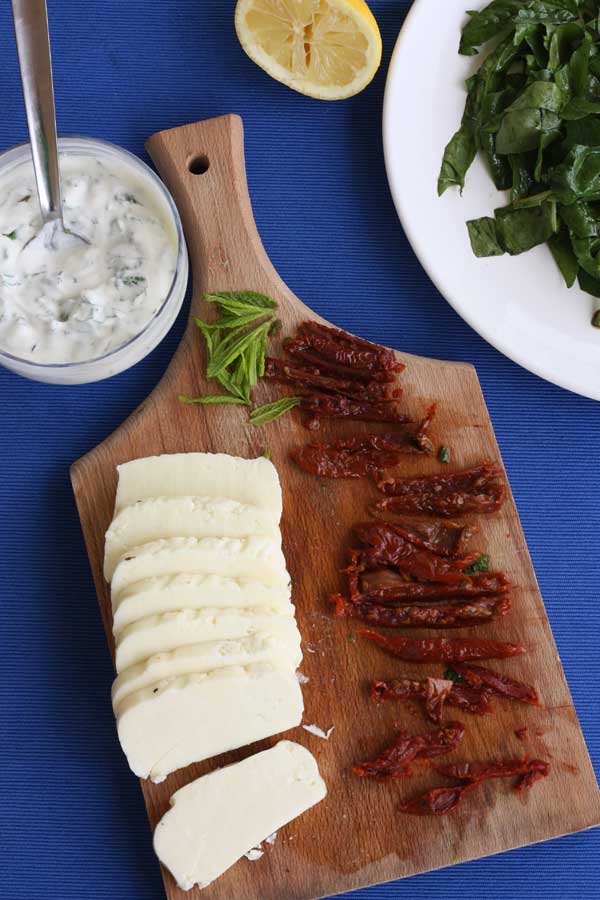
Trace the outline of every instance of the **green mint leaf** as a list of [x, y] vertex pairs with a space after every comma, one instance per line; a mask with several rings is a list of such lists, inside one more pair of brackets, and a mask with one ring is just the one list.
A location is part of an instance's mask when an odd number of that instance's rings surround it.
[[12, 231], [8, 233], [4, 233], [3, 236], [13, 241], [17, 238], [17, 234], [16, 230], [12, 230]]
[[247, 312], [258, 309], [263, 309], [266, 315], [267, 311], [276, 309], [277, 305], [276, 301], [266, 295], [252, 291], [241, 291], [237, 292], [218, 292], [205, 294], [203, 298], [206, 302], [213, 303], [217, 303], [222, 311], [229, 310], [233, 312]]
[[489, 555], [484, 553], [479, 556], [472, 564], [463, 570], [465, 574], [471, 575], [478, 573], [484, 573], [489, 571], [490, 563]]
[[254, 409], [250, 415], [250, 423], [257, 426], [267, 424], [275, 420], [301, 403], [301, 397], [287, 397], [281, 399]]
[[450, 453], [449, 448], [444, 445], [439, 447], [438, 455], [438, 459], [441, 463], [448, 464], [450, 460]]
[[444, 671], [443, 677], [445, 680], [449, 680], [453, 682], [460, 682], [464, 680], [462, 676], [453, 669], [454, 668], [449, 667]]
[[270, 448], [266, 448], [263, 454], [263, 456], [265, 459], [270, 460], [271, 458], [271, 452]]
[[233, 379], [227, 372], [222, 372], [217, 378], [217, 380], [225, 390], [234, 396], [237, 397], [247, 405], [250, 405], [250, 399], [249, 392], [246, 388], [246, 385], [242, 386], [236, 383]]
[[179, 395], [178, 399], [180, 402], [188, 404], [218, 404], [222, 403], [227, 404], [238, 404], [249, 405], [249, 401], [245, 401], [245, 400], [235, 396], [225, 395], [210, 395], [194, 398]]
[[212, 358], [208, 364], [206, 373], [208, 378], [214, 378], [221, 372], [228, 367], [254, 342], [260, 340], [267, 331], [271, 323], [267, 322], [260, 325], [248, 332], [240, 334], [234, 332], [233, 339], [224, 341], [214, 352]]

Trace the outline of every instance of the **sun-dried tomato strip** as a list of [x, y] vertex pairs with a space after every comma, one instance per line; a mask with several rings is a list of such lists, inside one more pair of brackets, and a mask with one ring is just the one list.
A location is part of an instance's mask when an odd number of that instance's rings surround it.
[[366, 547], [361, 562], [368, 568], [376, 568], [382, 566], [393, 566], [421, 580], [445, 583], [468, 583], [469, 579], [463, 571], [472, 561], [473, 555], [467, 556], [460, 560], [445, 558], [412, 543], [400, 534], [392, 523], [374, 521], [355, 526], [354, 530], [361, 543]]
[[407, 429], [402, 432], [383, 434], [365, 434], [339, 439], [329, 444], [313, 443], [292, 450], [290, 454], [299, 467], [310, 474], [334, 479], [343, 478], [359, 478], [371, 475], [377, 476], [384, 469], [397, 466], [401, 461], [404, 454], [423, 453], [417, 442], [414, 430]]
[[550, 770], [550, 766], [547, 762], [537, 759], [520, 758], [486, 763], [478, 762], [470, 762], [437, 766], [436, 771], [445, 777], [471, 784], [494, 778], [505, 778], [518, 776], [518, 780], [515, 785], [515, 790], [520, 791], [532, 785], [535, 781], [547, 776]]
[[398, 410], [397, 404], [384, 401], [355, 400], [339, 395], [314, 393], [302, 398], [299, 408], [310, 414], [309, 425], [315, 426], [320, 418], [346, 419], [373, 422], [393, 423], [399, 425], [412, 423], [410, 417]]
[[465, 679], [470, 686], [477, 688], [483, 688], [499, 696], [534, 705], [540, 705], [537, 693], [533, 687], [482, 667], [459, 663], [455, 667], [456, 671]]
[[405, 514], [423, 513], [449, 517], [470, 513], [493, 513], [499, 509], [504, 499], [506, 488], [503, 470], [499, 465], [484, 464], [479, 466], [459, 472], [407, 478], [386, 479], [378, 481], [378, 489], [389, 497], [376, 505], [379, 510]]
[[434, 446], [429, 434], [429, 429], [437, 411], [437, 404], [433, 403], [427, 410], [423, 419], [419, 424], [415, 436], [415, 440], [419, 448], [424, 452], [428, 454], [432, 454], [434, 450]]
[[394, 382], [358, 382], [352, 379], [330, 374], [323, 374], [318, 366], [293, 363], [281, 359], [268, 357], [265, 364], [265, 378], [276, 383], [292, 386], [296, 395], [305, 392], [330, 392], [358, 400], [390, 401], [400, 399], [402, 395], [402, 388]]
[[377, 644], [398, 658], [415, 662], [460, 662], [481, 659], [506, 658], [525, 653], [526, 649], [523, 645], [478, 638], [439, 638], [419, 639], [404, 637], [388, 637], [369, 629], [360, 628], [357, 633]]
[[472, 714], [483, 715], [489, 711], [491, 695], [487, 691], [477, 690], [445, 679], [427, 678], [422, 680], [406, 679], [396, 679], [389, 681], [372, 681], [371, 686], [371, 697], [375, 702], [390, 701], [403, 701], [415, 699], [424, 701], [426, 714], [434, 721], [440, 722], [445, 703], [446, 704]]
[[[405, 580], [394, 571], [387, 569], [364, 572], [359, 567], [356, 571], [356, 576], [360, 583], [353, 598], [391, 606], [400, 605], [414, 601], [432, 601], [456, 598], [466, 598], [482, 596], [496, 596], [508, 593], [511, 584], [503, 573], [479, 573], [472, 576], [468, 581], [451, 584], [424, 583]], [[351, 572], [350, 567], [344, 571]]]
[[446, 815], [457, 807], [465, 794], [477, 787], [477, 783], [453, 787], [441, 787], [432, 789], [399, 805], [400, 812], [415, 815]]
[[336, 607], [336, 615], [357, 619], [370, 624], [388, 628], [418, 627], [431, 628], [449, 628], [471, 626], [486, 624], [495, 617], [506, 615], [512, 607], [509, 596], [475, 598], [469, 601], [443, 605], [426, 606], [414, 605], [390, 607], [361, 601], [345, 601], [341, 595], [337, 594], [331, 598]]
[[428, 523], [422, 522], [410, 523], [405, 521], [401, 522], [385, 522], [395, 530], [395, 532], [416, 545], [427, 549], [440, 556], [456, 558], [466, 556], [466, 549], [474, 532], [472, 525], [447, 522], [436, 522]]
[[401, 370], [371, 369], [365, 369], [357, 367], [351, 367], [326, 359], [315, 352], [306, 339], [301, 336], [284, 341], [284, 351], [295, 360], [303, 365], [307, 365], [318, 369], [320, 373], [351, 380], [359, 384], [369, 384], [375, 382], [386, 384], [395, 384]]
[[393, 372], [402, 372], [406, 366], [398, 362], [393, 351], [329, 326], [323, 325], [314, 321], [307, 320], [299, 327], [297, 340], [302, 342], [322, 359], [337, 366], [349, 368], [355, 371], [370, 373], [378, 371]]
[[409, 764], [417, 758], [427, 759], [442, 755], [452, 751], [460, 744], [464, 735], [464, 726], [458, 722], [452, 722], [434, 731], [425, 734], [409, 735], [405, 732], [400, 732], [393, 744], [388, 747], [375, 759], [357, 764], [352, 769], [353, 773], [361, 777], [390, 778], [406, 777], [411, 775]]
[[437, 766], [436, 771], [446, 777], [454, 778], [465, 783], [454, 787], [434, 788], [402, 804], [400, 810], [406, 813], [418, 815], [444, 815], [455, 809], [466, 794], [487, 780], [493, 778], [504, 778], [518, 776], [514, 786], [515, 791], [520, 792], [531, 787], [537, 781], [549, 775], [550, 767], [546, 761], [521, 759], [487, 763], [467, 763], [455, 765]]

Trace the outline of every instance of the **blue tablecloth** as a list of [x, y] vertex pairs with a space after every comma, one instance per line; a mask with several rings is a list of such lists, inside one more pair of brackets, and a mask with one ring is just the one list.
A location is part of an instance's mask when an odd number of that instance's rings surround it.
[[[341, 103], [322, 103], [295, 94], [260, 72], [239, 49], [233, 26], [233, 0], [49, 0], [59, 131], [104, 137], [144, 156], [143, 140], [156, 130], [228, 112], [239, 112], [245, 121], [248, 176], [258, 225], [274, 265], [296, 293], [327, 318], [362, 335], [417, 354], [468, 361], [476, 365], [514, 491], [556, 639], [593, 760], [600, 767], [598, 566], [600, 425], [598, 405], [549, 385], [503, 358], [471, 331], [441, 298], [417, 262], [397, 220], [387, 186], [382, 155], [381, 112], [386, 68], [410, 0], [380, 0], [372, 4], [383, 34], [385, 59], [373, 84], [357, 98]], [[68, 477], [69, 464], [106, 436], [151, 391], [177, 345], [187, 310], [160, 348], [136, 368], [106, 383], [69, 388], [44, 386], [0, 370], [0, 710], [0, 900], [162, 900], [163, 891], [137, 780], [130, 775], [116, 739], [109, 697], [112, 672]], [[600, 829], [366, 891], [359, 897], [456, 900], [593, 900], [600, 876]], [[0, 149], [26, 139], [9, 3], [0, 3]], [[418, 123], [407, 123], [406, 140], [418, 140]]]

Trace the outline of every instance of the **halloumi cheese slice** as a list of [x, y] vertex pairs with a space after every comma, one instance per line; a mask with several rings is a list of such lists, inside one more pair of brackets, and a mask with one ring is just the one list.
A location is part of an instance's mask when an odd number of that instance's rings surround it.
[[160, 497], [141, 500], [121, 510], [113, 520], [106, 534], [104, 568], [105, 580], [110, 581], [119, 558], [135, 547], [159, 539], [181, 536], [200, 537], [245, 537], [253, 535], [270, 535], [280, 541], [279, 530], [270, 513], [263, 508], [241, 503], [231, 498], [186, 496], [182, 497]]
[[123, 670], [112, 683], [112, 701], [115, 714], [125, 696], [164, 679], [186, 674], [201, 673], [227, 666], [242, 666], [260, 662], [274, 662], [278, 667], [295, 669], [300, 662], [297, 636], [290, 629], [290, 633], [282, 633], [280, 628], [264, 630], [238, 640], [215, 640], [180, 646], [173, 650], [158, 653], [139, 663]]
[[154, 541], [131, 549], [118, 563], [113, 575], [111, 588], [113, 598], [118, 599], [124, 589], [135, 582], [148, 577], [184, 573], [213, 574], [231, 577], [255, 578], [265, 583], [287, 587], [290, 580], [282, 550], [278, 539], [270, 536], [252, 536], [244, 538], [210, 537], [199, 538], [189, 537], [176, 537]]
[[139, 500], [151, 497], [171, 496], [198, 496], [229, 497], [243, 503], [256, 505], [268, 511], [273, 517], [275, 524], [279, 523], [282, 511], [282, 496], [278, 474], [272, 463], [263, 457], [249, 460], [224, 454], [198, 453], [169, 454], [133, 460], [118, 467], [119, 478], [115, 506], [115, 513]]
[[265, 662], [243, 667], [231, 666], [206, 673], [186, 675], [164, 680], [127, 696], [120, 706], [117, 718], [118, 735], [131, 769], [137, 776], [159, 782], [178, 769], [289, 729], [300, 724], [303, 710], [302, 692], [294, 672]]
[[274, 747], [197, 779], [177, 791], [170, 799], [170, 808], [158, 823], [154, 835], [154, 849], [161, 862], [170, 870], [181, 889], [188, 890], [194, 886], [205, 887], [222, 874], [246, 853], [291, 821], [326, 797], [327, 790], [312, 754], [299, 744], [283, 740]]
[[240, 610], [207, 608], [200, 610], [185, 609], [147, 617], [133, 623], [120, 632], [116, 640], [115, 663], [118, 674], [156, 654], [172, 650], [182, 646], [217, 640], [236, 640], [262, 632], [271, 634], [287, 648], [291, 665], [295, 668], [301, 659], [299, 630], [293, 617], [279, 615], [271, 610], [249, 608]]
[[261, 607], [286, 616], [294, 616], [294, 610], [289, 586], [267, 585], [259, 580], [190, 573], [158, 576], [135, 582], [123, 590], [113, 605], [113, 633], [116, 635], [131, 623], [147, 616], [180, 609], [233, 608]]

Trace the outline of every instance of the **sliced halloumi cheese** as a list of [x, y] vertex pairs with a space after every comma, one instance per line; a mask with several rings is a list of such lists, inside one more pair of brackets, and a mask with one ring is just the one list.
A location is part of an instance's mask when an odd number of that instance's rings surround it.
[[106, 534], [104, 569], [105, 580], [110, 581], [119, 558], [135, 547], [159, 539], [181, 536], [200, 537], [229, 537], [236, 538], [257, 535], [270, 535], [280, 541], [280, 532], [271, 514], [263, 508], [241, 503], [231, 498], [186, 496], [182, 497], [161, 497], [142, 500], [122, 509], [113, 520]]
[[212, 537], [197, 538], [191, 537], [176, 537], [154, 541], [131, 549], [118, 563], [113, 575], [111, 589], [114, 603], [118, 599], [124, 589], [135, 582], [148, 577], [186, 573], [213, 574], [231, 577], [255, 578], [267, 584], [289, 586], [289, 579], [284, 556], [278, 539], [270, 536], [252, 536], [244, 538]]
[[158, 576], [135, 582], [123, 590], [113, 605], [113, 632], [116, 636], [124, 627], [146, 616], [182, 609], [200, 609], [208, 607], [223, 608], [234, 608], [261, 607], [288, 616], [294, 616], [294, 610], [289, 586], [269, 585], [255, 579], [229, 578], [224, 576], [189, 573], [183, 574]]
[[180, 610], [147, 617], [134, 622], [121, 631], [116, 639], [115, 664], [118, 673], [147, 659], [156, 654], [172, 650], [182, 646], [217, 640], [234, 640], [254, 635], [260, 632], [272, 634], [287, 648], [290, 662], [295, 669], [301, 659], [299, 630], [293, 617], [282, 616], [271, 610], [249, 608], [240, 610], [207, 608], [200, 610]]
[[205, 887], [222, 874], [246, 853], [291, 821], [326, 797], [327, 788], [319, 773], [316, 761], [310, 752], [299, 744], [283, 740], [273, 747], [197, 779], [177, 791], [170, 799], [170, 808], [158, 823], [154, 835], [154, 849], [159, 859], [171, 872], [181, 889], [188, 890], [194, 886]]
[[277, 627], [273, 629], [268, 628], [238, 640], [215, 640], [180, 646], [173, 650], [156, 654], [137, 664], [123, 670], [112, 683], [112, 703], [116, 713], [125, 696], [164, 679], [186, 674], [201, 673], [227, 666], [242, 666], [259, 662], [273, 662], [282, 668], [295, 669], [300, 661], [298, 638], [291, 628], [284, 631]]
[[244, 667], [232, 666], [205, 673], [186, 675], [164, 680], [127, 696], [120, 706], [117, 718], [118, 735], [132, 771], [138, 776], [160, 782], [175, 770], [295, 727], [300, 723], [303, 710], [302, 692], [294, 672], [268, 663], [258, 663]]
[[171, 496], [200, 496], [227, 497], [263, 508], [273, 516], [275, 524], [279, 523], [282, 511], [282, 496], [278, 474], [272, 463], [263, 457], [249, 460], [224, 454], [198, 453], [170, 454], [133, 460], [118, 467], [119, 478], [115, 504], [115, 513], [139, 500], [151, 497]]

